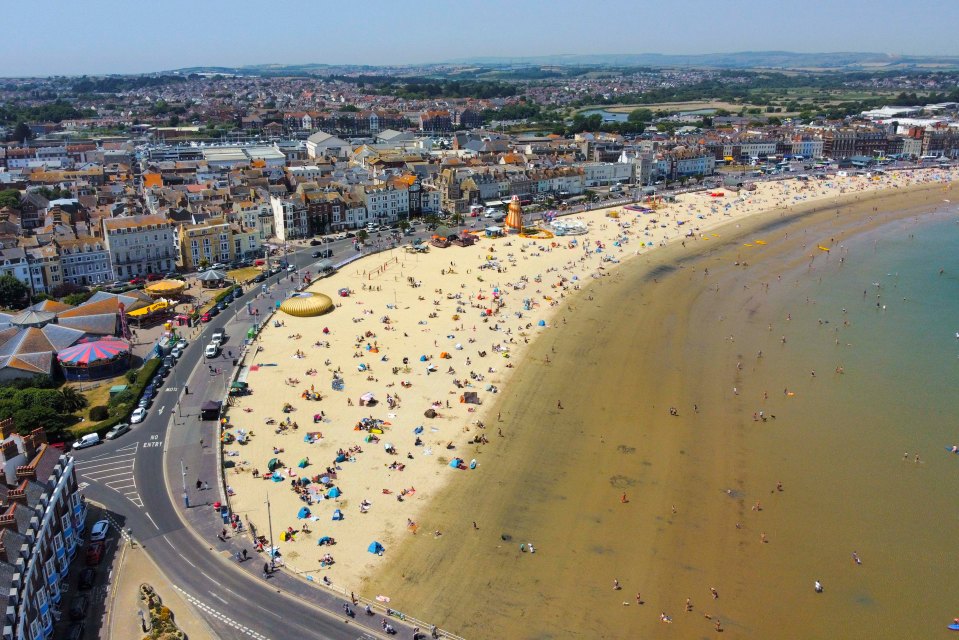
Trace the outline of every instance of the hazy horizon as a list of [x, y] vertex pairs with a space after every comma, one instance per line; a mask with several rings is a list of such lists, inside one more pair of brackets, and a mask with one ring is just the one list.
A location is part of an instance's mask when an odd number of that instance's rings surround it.
[[398, 11], [381, 2], [362, 5], [321, 4], [292, 0], [267, 6], [250, 0], [209, 0], [203, 3], [169, 0], [159, 5], [110, 3], [105, 0], [51, 0], [39, 11], [36, 4], [13, 4], [5, 8], [6, 21], [32, 37], [0, 40], [1, 77], [147, 73], [190, 67], [236, 67], [261, 64], [408, 65], [440, 63], [471, 58], [642, 54], [691, 55], [759, 51], [784, 51], [800, 53], [869, 52], [899, 55], [959, 55], [952, 25], [959, 24], [959, 3], [913, 0], [907, 5], [910, 16], [928, 15], [921, 29], [903, 29], [904, 21], [891, 19], [904, 10], [903, 4], [889, 0], [848, 0], [842, 3], [810, 2], [797, 6], [767, 7], [743, 0], [716, 2], [685, 0], [669, 10], [648, 0], [608, 0], [598, 7], [568, 0], [539, 3], [516, 0], [464, 0], [458, 4], [421, 3], [422, 10]]

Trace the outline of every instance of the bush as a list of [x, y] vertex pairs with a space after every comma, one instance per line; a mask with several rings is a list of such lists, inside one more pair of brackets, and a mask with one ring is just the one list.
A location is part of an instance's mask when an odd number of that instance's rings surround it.
[[97, 422], [105, 420], [109, 417], [109, 411], [107, 406], [99, 405], [91, 408], [89, 412], [89, 419]]
[[114, 426], [128, 419], [129, 415], [142, 393], [143, 389], [161, 364], [160, 359], [154, 358], [145, 362], [140, 369], [135, 371], [136, 375], [136, 381], [130, 384], [127, 390], [110, 399], [108, 406], [110, 417], [100, 422], [84, 426], [71, 432], [74, 437], [79, 438], [87, 434], [96, 432], [102, 436]]
[[215, 305], [220, 302], [227, 296], [231, 294], [236, 287], [235, 285], [229, 287], [223, 291], [215, 295], [213, 299]]
[[134, 384], [138, 377], [138, 370], [131, 369], [126, 372], [125, 377], [129, 384]]

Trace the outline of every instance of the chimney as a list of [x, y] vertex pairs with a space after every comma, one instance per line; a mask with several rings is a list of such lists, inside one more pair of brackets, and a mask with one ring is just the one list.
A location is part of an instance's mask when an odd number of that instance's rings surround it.
[[14, 423], [13, 418], [8, 418], [0, 421], [0, 436], [4, 439], [8, 438], [14, 431]]

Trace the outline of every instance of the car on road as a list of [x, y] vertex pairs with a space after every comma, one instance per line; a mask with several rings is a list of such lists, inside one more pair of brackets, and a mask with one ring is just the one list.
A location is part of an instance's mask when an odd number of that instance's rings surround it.
[[146, 280], [150, 282], [162, 280], [163, 278], [164, 277], [160, 274], [154, 273], [150, 273], [146, 276]]
[[213, 306], [206, 312], [209, 314], [213, 317], [214, 317], [220, 313], [220, 311], [217, 306]]
[[218, 313], [226, 310], [227, 306], [227, 299], [224, 299], [219, 302], [214, 308], [215, 310], [216, 308]]
[[140, 398], [137, 404], [137, 408], [149, 409], [153, 402], [153, 396], [144, 396]]
[[225, 264], [221, 263], [214, 263], [210, 268], [210, 269], [215, 270], [222, 270], [227, 268]]
[[86, 564], [89, 566], [97, 566], [102, 558], [105, 547], [105, 545], [103, 541], [93, 543], [87, 548], [86, 555]]
[[95, 542], [105, 540], [109, 531], [110, 524], [108, 520], [100, 520], [95, 523], [91, 529], [90, 538], [90, 542]]
[[188, 341], [184, 339], [181, 339], [176, 343], [175, 348], [177, 348], [181, 350], [181, 351], [186, 349], [188, 345]]
[[326, 249], [318, 250], [313, 252], [312, 255], [313, 258], [333, 258], [333, 250], [328, 248]]
[[171, 369], [166, 366], [161, 364], [157, 369], [154, 377], [151, 382], [154, 386], [158, 386], [169, 373]]
[[207, 323], [211, 321], [213, 317], [209, 312], [207, 312], [200, 316], [200, 322], [205, 323]]
[[182, 356], [183, 352], [183, 350], [177, 347], [175, 347], [175, 348], [171, 350], [170, 356], [177, 360]]
[[145, 418], [147, 414], [147, 410], [142, 407], [137, 407], [132, 413], [130, 419], [131, 424], [136, 424], [142, 422]]
[[296, 270], [296, 266], [292, 264], [291, 264], [286, 267], [287, 272], [295, 272]]
[[225, 329], [217, 329], [212, 333], [211, 338], [211, 344], [215, 344], [219, 347], [225, 342], [226, 338]]
[[92, 588], [96, 580], [97, 570], [92, 567], [86, 567], [81, 571], [78, 583], [79, 589], [84, 590]]
[[74, 595], [69, 608], [69, 616], [71, 620], [79, 620], [85, 617], [89, 608], [90, 601], [87, 595], [83, 594]]
[[143, 278], [139, 277], [135, 277], [130, 280], [129, 279], [129, 284], [132, 285], [137, 286], [145, 284], [146, 281]]
[[99, 435], [95, 433], [83, 435], [80, 439], [73, 443], [73, 449], [78, 450], [97, 445], [101, 442]]
[[182, 280], [183, 278], [179, 273], [175, 272], [168, 272], [163, 275], [164, 279], [177, 279]]
[[219, 345], [215, 343], [211, 343], [206, 346], [204, 353], [205, 358], [215, 358], [219, 353]]
[[66, 636], [66, 640], [83, 640], [85, 633], [85, 623], [81, 620], [71, 625]]
[[253, 278], [253, 282], [258, 283], [263, 282], [266, 278], [267, 276], [263, 273], [259, 273]]
[[321, 244], [321, 240], [314, 238], [309, 241], [309, 245], [312, 246], [317, 246]]
[[162, 359], [162, 365], [172, 369], [176, 365], [176, 360], [172, 356], [168, 355]]
[[107, 433], [105, 437], [108, 441], [116, 438], [131, 430], [131, 425], [127, 423], [120, 423], [115, 426], [109, 431]]

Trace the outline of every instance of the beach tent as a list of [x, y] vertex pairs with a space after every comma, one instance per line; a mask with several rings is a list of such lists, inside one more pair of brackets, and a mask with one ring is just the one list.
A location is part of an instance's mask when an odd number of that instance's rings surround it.
[[433, 409], [431, 408], [424, 412], [425, 417], [430, 418], [435, 418], [437, 416], [437, 412]]
[[326, 494], [326, 498], [336, 498], [340, 496], [342, 492], [338, 488], [334, 486], [329, 489]]
[[309, 518], [311, 515], [310, 509], [304, 506], [300, 508], [297, 517], [298, 519], [302, 519]]
[[336, 509], [333, 513], [332, 518], [332, 520], [337, 521], [342, 520], [345, 518], [344, 517], [341, 510], [340, 509]]
[[479, 405], [480, 401], [477, 392], [470, 391], [464, 393], [462, 397], [462, 402], [469, 404], [474, 404]]
[[272, 458], [268, 463], [267, 467], [270, 472], [274, 471], [278, 468], [282, 466], [281, 461], [277, 458]]
[[335, 459], [335, 462], [338, 463], [346, 461], [347, 458], [345, 454], [338, 454]]
[[463, 460], [459, 458], [454, 458], [450, 461], [449, 465], [451, 468], [455, 468], [458, 469], [463, 464]]
[[298, 463], [298, 467], [300, 468], [304, 468], [309, 465], [308, 459], [304, 458], [305, 459], [301, 459]]
[[317, 545], [322, 545], [327, 544], [332, 541], [332, 538], [328, 536], [323, 536], [318, 540]]
[[383, 555], [385, 549], [382, 544], [377, 541], [372, 541], [368, 547], [368, 552], [379, 555]]

